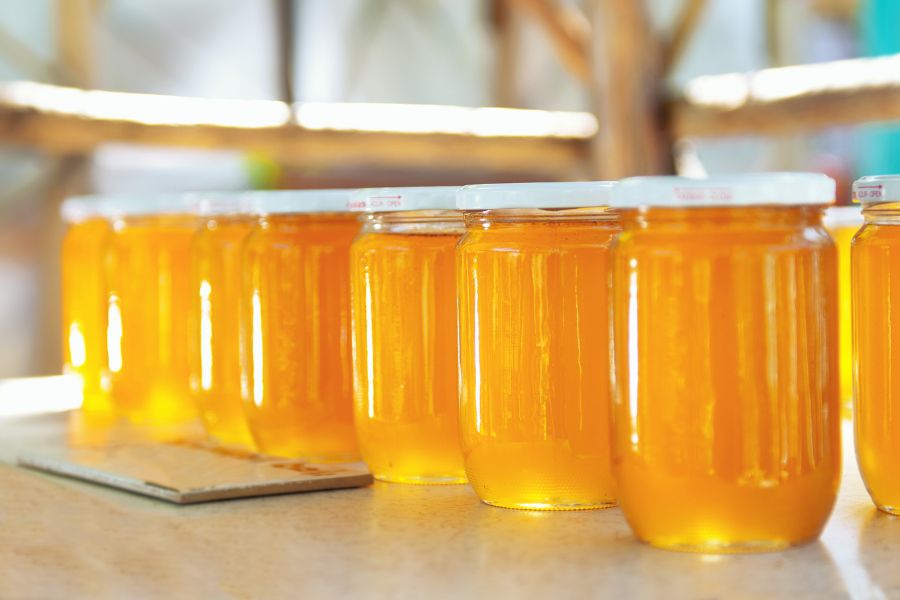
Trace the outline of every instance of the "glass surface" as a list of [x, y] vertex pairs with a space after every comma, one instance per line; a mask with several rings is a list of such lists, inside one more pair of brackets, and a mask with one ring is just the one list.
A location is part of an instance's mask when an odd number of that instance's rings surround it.
[[65, 373], [80, 376], [83, 400], [82, 409], [89, 413], [107, 413], [111, 411], [109, 392], [109, 374], [107, 368], [106, 333], [106, 284], [103, 270], [105, 246], [110, 232], [109, 222], [101, 218], [93, 218], [70, 225], [63, 240], [61, 258], [62, 330], [63, 368]]
[[220, 443], [250, 449], [254, 447], [244, 413], [241, 392], [240, 304], [241, 286], [241, 249], [255, 222], [250, 217], [225, 216], [207, 220], [194, 237], [191, 252], [192, 293], [191, 352], [191, 387], [204, 428], [209, 436]]
[[375, 217], [351, 247], [353, 302], [355, 386], [355, 422], [362, 455], [376, 478], [387, 481], [411, 483], [462, 483], [466, 481], [459, 441], [455, 249], [464, 229], [461, 215], [454, 221], [428, 220], [405, 224], [400, 218]]
[[894, 419], [895, 411], [900, 412], [900, 376], [900, 350], [894, 355], [893, 348], [900, 349], [900, 327], [893, 327], [900, 322], [900, 222], [896, 206], [865, 210], [866, 223], [852, 242], [854, 342], [856, 375], [855, 384], [855, 440], [858, 464], [865, 484], [875, 504], [887, 513], [900, 514], [900, 419]]
[[245, 331], [242, 396], [251, 432], [258, 448], [268, 454], [323, 462], [359, 460], [353, 421], [349, 264], [349, 248], [360, 227], [355, 214], [325, 214], [273, 215], [256, 226], [245, 244], [243, 259], [242, 327]]
[[608, 246], [619, 227], [610, 212], [565, 211], [517, 211], [467, 215], [467, 233], [458, 247], [459, 327], [461, 383], [460, 410], [462, 447], [469, 480], [484, 503], [505, 507], [551, 510], [606, 507], [615, 503], [615, 488], [610, 465], [608, 294]]
[[624, 211], [624, 231], [613, 246], [614, 382], [614, 461], [622, 509], [637, 538], [654, 545], [677, 550], [728, 552], [778, 549], [816, 538], [832, 510], [840, 475], [836, 249], [822, 226], [820, 208], [742, 208], [651, 209], [645, 213]]
[[163, 215], [131, 218], [116, 221], [107, 252], [108, 309], [107, 348], [114, 406], [118, 412], [134, 422], [156, 425], [178, 424], [194, 419], [196, 414], [189, 387], [189, 313], [193, 294], [190, 282], [190, 245], [198, 224], [192, 216]]

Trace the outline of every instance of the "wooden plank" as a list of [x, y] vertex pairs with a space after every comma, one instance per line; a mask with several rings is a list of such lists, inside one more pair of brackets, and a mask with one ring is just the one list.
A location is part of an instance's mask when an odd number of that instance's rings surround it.
[[281, 102], [223, 101], [90, 91], [22, 82], [0, 85], [0, 141], [32, 146], [52, 154], [82, 154], [107, 141], [194, 148], [227, 148], [267, 152], [280, 161], [299, 163], [311, 169], [353, 164], [366, 167], [467, 168], [483, 171], [536, 172], [560, 179], [585, 176], [589, 144], [597, 123], [590, 114], [504, 109], [473, 109], [435, 106], [298, 104], [293, 108]]
[[681, 97], [670, 102], [668, 107], [673, 138], [754, 135], [774, 136], [870, 122], [900, 121], [900, 55], [885, 57], [856, 59], [817, 64], [768, 69], [752, 73], [705, 76], [688, 83]]

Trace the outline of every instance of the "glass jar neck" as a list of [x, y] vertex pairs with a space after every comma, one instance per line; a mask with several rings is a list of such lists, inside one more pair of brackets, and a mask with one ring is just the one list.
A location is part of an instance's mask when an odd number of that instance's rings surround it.
[[592, 225], [601, 224], [618, 225], [620, 218], [619, 212], [607, 207], [590, 207], [586, 208], [548, 209], [533, 208], [525, 209], [496, 209], [464, 212], [466, 226], [470, 229], [479, 229], [498, 228], [528, 224], [550, 224]]
[[900, 202], [889, 202], [876, 204], [864, 205], [862, 211], [864, 222], [868, 224], [900, 225]]
[[455, 234], [464, 232], [464, 224], [462, 212], [453, 210], [423, 210], [413, 211], [370, 213], [361, 215], [360, 220], [363, 225], [363, 232], [370, 233], [450, 233]]
[[719, 207], [656, 207], [622, 210], [623, 226], [627, 229], [670, 228], [676, 229], [689, 228], [695, 230], [699, 228], [763, 228], [774, 229], [814, 226], [822, 226], [825, 206], [808, 206], [789, 205], [785, 206], [741, 206]]

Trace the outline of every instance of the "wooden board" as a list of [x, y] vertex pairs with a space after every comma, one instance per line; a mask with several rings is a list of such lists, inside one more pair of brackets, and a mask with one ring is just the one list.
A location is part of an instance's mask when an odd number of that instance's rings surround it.
[[76, 448], [38, 453], [26, 452], [18, 456], [18, 464], [27, 468], [95, 483], [179, 504], [190, 504], [218, 500], [366, 486], [372, 482], [372, 477], [363, 463], [316, 464], [278, 458], [209, 445], [202, 442], [184, 441], [175, 443], [118, 444], [91, 448]]

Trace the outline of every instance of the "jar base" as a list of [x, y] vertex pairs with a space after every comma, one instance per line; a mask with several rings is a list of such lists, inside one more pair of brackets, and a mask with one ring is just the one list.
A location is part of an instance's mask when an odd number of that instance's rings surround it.
[[885, 505], [876, 504], [877, 509], [883, 512], [893, 516], [900, 516], [900, 507], [896, 507]]
[[379, 473], [373, 473], [373, 477], [377, 480], [382, 482], [403, 484], [416, 485], [457, 485], [469, 483], [465, 476], [398, 476]]
[[524, 502], [520, 503], [508, 502], [504, 502], [482, 499], [483, 503], [490, 506], [501, 508], [519, 510], [542, 511], [569, 511], [590, 510], [612, 508], [618, 504], [614, 501], [594, 503], [565, 503], [543, 502]]
[[783, 540], [752, 540], [732, 542], [728, 541], [711, 540], [701, 542], [668, 540], [640, 540], [653, 547], [664, 550], [686, 553], [713, 554], [751, 554], [783, 551], [793, 547], [803, 545], [812, 541], [808, 539], [795, 542], [781, 539]]

